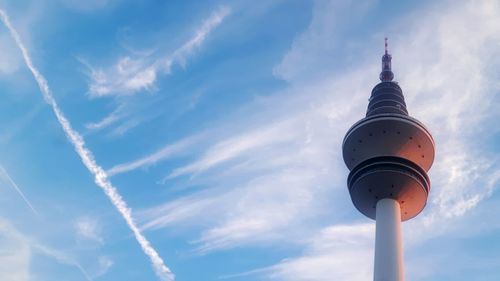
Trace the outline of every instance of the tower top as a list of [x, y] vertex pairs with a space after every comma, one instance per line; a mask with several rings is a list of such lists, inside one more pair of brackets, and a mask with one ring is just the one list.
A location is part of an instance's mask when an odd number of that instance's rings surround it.
[[392, 57], [388, 52], [388, 39], [386, 36], [385, 41], [385, 52], [383, 56], [382, 57], [382, 70], [379, 77], [382, 82], [390, 82], [394, 79], [394, 75], [392, 71], [391, 64]]

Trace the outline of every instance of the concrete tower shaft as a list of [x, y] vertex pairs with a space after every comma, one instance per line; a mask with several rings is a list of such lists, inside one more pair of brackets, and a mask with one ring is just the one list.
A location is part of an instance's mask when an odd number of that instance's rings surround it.
[[348, 131], [343, 142], [343, 155], [344, 161], [350, 171], [348, 178], [348, 185], [351, 198], [356, 208], [366, 216], [375, 219], [377, 202], [382, 199], [389, 198], [396, 200], [399, 204], [401, 209], [401, 220], [405, 221], [414, 217], [422, 211], [426, 204], [430, 186], [430, 182], [427, 173], [434, 161], [434, 142], [430, 133], [422, 123], [409, 116], [402, 90], [398, 84], [392, 81], [393, 77], [391, 62], [392, 57], [388, 53], [386, 40], [386, 49], [382, 61], [381, 82], [373, 88], [367, 110], [366, 117], [354, 124]]

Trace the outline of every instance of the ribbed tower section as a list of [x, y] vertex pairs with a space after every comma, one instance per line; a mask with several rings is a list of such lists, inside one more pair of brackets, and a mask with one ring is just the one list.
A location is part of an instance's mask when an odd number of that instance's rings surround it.
[[347, 182], [350, 195], [354, 206], [366, 216], [376, 221], [375, 270], [374, 281], [404, 281], [403, 259], [400, 223], [416, 216], [422, 211], [426, 204], [430, 188], [430, 183], [427, 173], [433, 163], [434, 155], [434, 142], [430, 133], [422, 123], [409, 116], [402, 90], [398, 84], [392, 81], [394, 77], [391, 65], [391, 55], [387, 52], [387, 38], [385, 52], [382, 58], [382, 70], [380, 74], [380, 83], [373, 88], [369, 101], [366, 117], [354, 124], [347, 132], [343, 142], [343, 155], [344, 161], [350, 171]]

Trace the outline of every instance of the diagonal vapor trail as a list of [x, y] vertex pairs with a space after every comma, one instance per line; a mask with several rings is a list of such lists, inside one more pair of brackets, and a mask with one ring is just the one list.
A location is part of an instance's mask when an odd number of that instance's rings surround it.
[[24, 201], [36, 216], [39, 216], [39, 213], [37, 211], [30, 202], [16, 183], [11, 177], [2, 165], [0, 165], [0, 170], [1, 176], [3, 176], [17, 192]]
[[63, 264], [69, 265], [75, 267], [80, 271], [87, 281], [93, 281], [93, 280], [89, 273], [85, 270], [81, 264], [72, 258], [59, 251], [43, 245], [38, 243], [35, 243], [31, 246], [36, 249], [45, 255], [54, 259]]
[[149, 257], [156, 274], [162, 281], [170, 281], [174, 280], [174, 276], [170, 269], [165, 265], [163, 260], [138, 228], [132, 216], [132, 211], [109, 180], [108, 176], [102, 167], [98, 165], [92, 153], [86, 146], [83, 137], [73, 129], [69, 121], [65, 116], [53, 97], [47, 82], [45, 78], [33, 64], [31, 58], [18, 33], [12, 25], [8, 16], [3, 9], [0, 9], [0, 19], [9, 31], [17, 46], [20, 50], [27, 66], [32, 73], [40, 89], [46, 103], [50, 105], [56, 117], [67, 137], [74, 147], [75, 150], [90, 173], [94, 176], [94, 181], [103, 191], [122, 216], [133, 233], [137, 241], [140, 245], [144, 253]]

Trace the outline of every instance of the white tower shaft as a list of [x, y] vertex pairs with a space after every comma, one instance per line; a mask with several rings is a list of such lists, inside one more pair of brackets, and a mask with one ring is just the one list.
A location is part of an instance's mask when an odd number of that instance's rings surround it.
[[401, 212], [399, 202], [390, 198], [385, 198], [378, 201], [376, 207], [376, 231], [375, 252], [374, 275], [374, 281], [404, 281], [403, 251], [401, 229]]

